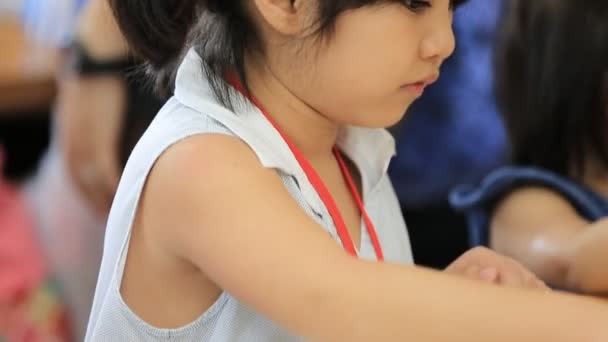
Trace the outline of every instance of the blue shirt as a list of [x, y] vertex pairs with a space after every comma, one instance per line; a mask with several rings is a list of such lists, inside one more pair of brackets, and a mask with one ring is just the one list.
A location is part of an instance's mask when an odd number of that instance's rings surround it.
[[469, 241], [471, 246], [488, 245], [490, 237], [490, 225], [495, 207], [506, 195], [520, 188], [536, 186], [549, 189], [560, 195], [572, 205], [580, 216], [590, 221], [596, 221], [603, 217], [608, 216], [608, 200], [584, 185], [562, 176], [541, 168], [507, 166], [498, 169], [489, 174], [478, 186], [463, 185], [456, 188], [450, 195], [450, 202], [453, 208], [464, 213], [467, 219], [469, 231]]

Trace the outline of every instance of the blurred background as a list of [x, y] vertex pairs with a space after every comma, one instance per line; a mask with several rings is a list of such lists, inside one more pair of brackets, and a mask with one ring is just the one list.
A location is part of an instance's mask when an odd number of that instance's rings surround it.
[[[84, 336], [102, 250], [105, 222], [118, 178], [133, 146], [165, 100], [151, 93], [146, 85], [132, 77], [138, 61], [133, 60], [103, 0], [2, 0], [0, 7], [0, 181], [0, 341], [80, 341]], [[516, 69], [528, 62], [525, 53], [508, 55], [522, 62], [513, 66], [497, 63], [496, 51], [507, 51], [509, 39], [515, 40], [527, 35], [524, 26], [541, 39], [559, 29], [541, 30], [548, 25], [524, 25], [524, 18], [537, 18], [548, 11], [550, 1], [513, 0], [510, 8], [502, 0], [471, 0], [457, 12], [453, 23], [458, 46], [453, 56], [443, 66], [441, 79], [410, 109], [402, 123], [392, 129], [399, 151], [389, 170], [410, 232], [416, 264], [441, 269], [469, 248], [481, 244], [496, 248], [489, 240], [490, 222], [497, 203], [516, 184], [533, 184], [557, 190], [589, 223], [608, 215], [608, 203], [601, 184], [554, 169], [531, 157], [522, 162], [513, 153], [503, 113], [520, 112], [534, 118], [533, 114], [504, 101], [498, 107], [495, 94], [502, 93], [507, 100], [534, 79], [532, 70], [542, 70], [545, 65]], [[543, 230], [519, 241], [513, 252], [505, 246], [501, 251], [524, 262], [535, 260], [552, 261], [555, 256], [538, 249], [522, 252], [521, 246], [531, 246], [532, 239], [558, 243], [551, 231]], [[540, 263], [533, 261], [526, 264], [555, 286], [585, 293], [585, 288], [556, 279]], [[601, 13], [607, 21], [603, 0], [583, 0], [581, 12]], [[599, 250], [597, 240], [606, 245], [608, 228], [603, 233], [584, 238], [590, 250]], [[554, 20], [550, 24], [577, 28], [584, 37], [586, 27], [575, 25], [577, 18]], [[608, 291], [608, 276], [604, 273], [594, 281], [594, 292]], [[591, 193], [595, 202], [591, 216], [577, 200]], [[598, 52], [597, 64], [606, 72], [605, 87], [608, 91], [608, 58]], [[591, 63], [569, 59], [564, 65], [579, 70]], [[504, 166], [536, 167], [535, 173], [518, 173]], [[537, 83], [539, 89], [560, 92], [550, 87], [560, 82]], [[559, 121], [559, 117], [549, 111], [543, 122]], [[567, 182], [567, 188], [584, 189], [584, 194], [562, 190]], [[556, 139], [563, 136], [556, 127], [569, 127], [555, 123]], [[552, 48], [531, 41], [529, 47]], [[594, 254], [593, 260], [608, 260], [600, 254]], [[548, 144], [555, 146], [551, 136], [544, 136]], [[608, 31], [596, 24], [590, 30]], [[586, 98], [579, 106], [598, 100]], [[502, 72], [501, 82], [496, 81], [499, 68]], [[553, 56], [550, 50], [537, 55]], [[550, 101], [540, 103], [549, 109]], [[510, 72], [518, 77], [503, 77]], [[555, 108], [568, 107], [560, 102]], [[565, 245], [575, 239], [558, 242]], [[504, 49], [497, 50], [500, 41]]]

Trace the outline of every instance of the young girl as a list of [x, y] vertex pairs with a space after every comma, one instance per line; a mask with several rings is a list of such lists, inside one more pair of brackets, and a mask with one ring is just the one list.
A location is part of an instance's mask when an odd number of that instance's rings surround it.
[[[395, 144], [382, 128], [397, 122], [406, 108], [437, 78], [440, 65], [454, 48], [451, 20], [454, 4], [447, 0], [411, 1], [336, 0], [332, 1], [271, 0], [166, 1], [118, 0], [111, 2], [125, 34], [136, 52], [147, 58], [161, 85], [175, 80], [175, 96], [165, 105], [133, 152], [125, 171], [110, 215], [100, 276], [87, 334], [87, 341], [292, 341], [304, 338], [325, 341], [508, 341], [531, 340], [562, 341], [605, 341], [608, 306], [599, 302], [543, 292], [499, 287], [414, 268], [406, 230], [386, 171]], [[543, 287], [514, 262], [479, 249], [457, 261], [448, 271], [514, 286]], [[574, 318], [579, 331], [567, 329], [558, 323]], [[534, 323], [535, 329], [520, 329]]]
[[520, 1], [511, 1], [511, 8], [505, 20], [498, 71], [498, 93], [513, 145], [512, 156], [514, 166], [497, 170], [476, 190], [462, 189], [454, 193], [453, 202], [468, 213], [475, 244], [486, 244], [524, 263], [551, 285], [564, 289], [595, 294], [608, 294], [608, 221], [602, 218], [608, 216], [608, 141], [606, 137], [608, 120], [608, 2], [601, 0], [566, 1]]

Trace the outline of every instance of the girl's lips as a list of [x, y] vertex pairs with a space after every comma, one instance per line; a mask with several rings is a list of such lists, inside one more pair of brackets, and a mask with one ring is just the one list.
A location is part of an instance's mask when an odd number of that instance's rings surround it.
[[439, 76], [438, 74], [434, 74], [430, 76], [420, 80], [420, 81], [414, 83], [408, 84], [403, 85], [401, 88], [411, 92], [415, 94], [416, 96], [420, 96], [423, 94], [426, 87], [436, 82]]

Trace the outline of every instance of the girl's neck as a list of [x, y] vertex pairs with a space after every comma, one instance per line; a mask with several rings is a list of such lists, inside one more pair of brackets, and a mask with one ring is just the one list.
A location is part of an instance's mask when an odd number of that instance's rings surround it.
[[245, 68], [248, 76], [248, 86], [253, 96], [263, 105], [266, 112], [275, 122], [296, 147], [308, 158], [312, 160], [324, 157], [331, 153], [337, 139], [339, 125], [323, 115], [292, 93], [278, 77], [266, 67], [255, 67], [249, 65]]

